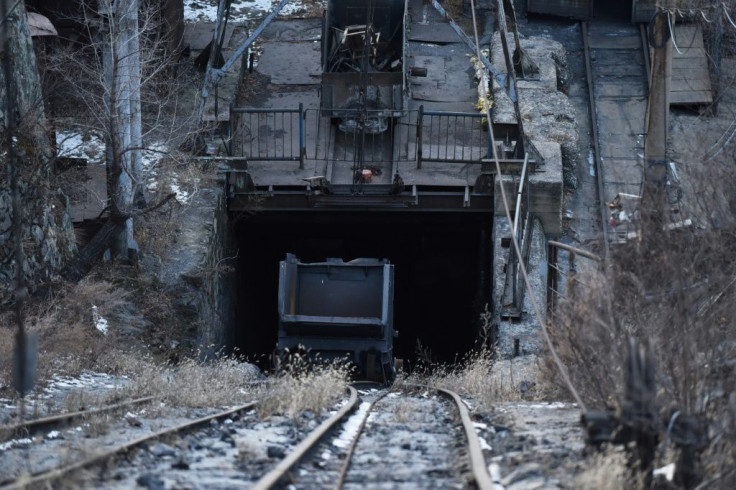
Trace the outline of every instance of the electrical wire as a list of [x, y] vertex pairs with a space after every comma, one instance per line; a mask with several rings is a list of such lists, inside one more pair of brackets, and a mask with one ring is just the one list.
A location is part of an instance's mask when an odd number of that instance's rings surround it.
[[[529, 297], [530, 303], [541, 326], [545, 341], [553, 357], [554, 362], [570, 392], [583, 412], [586, 411], [586, 407], [574, 386], [550, 338], [547, 325], [534, 295], [523, 259], [519, 261], [519, 266]], [[487, 104], [486, 112], [492, 149], [497, 175], [501, 182], [500, 188], [506, 217], [510, 227], [513, 229], [513, 221], [511, 217], [507, 196], [503, 185], [501, 169], [493, 131], [490, 108]], [[475, 0], [471, 0], [471, 7], [472, 19], [475, 41], [476, 56], [480, 59], [480, 49], [476, 16]], [[511, 239], [515, 252], [520, 259], [522, 256], [516, 235], [512, 232]], [[483, 99], [487, 97], [485, 84], [481, 83], [481, 95]]]
[[725, 4], [725, 2], [723, 5], [724, 13], [727, 19], [731, 25], [735, 28], [736, 28], [736, 25], [729, 15], [728, 10]]
[[706, 12], [712, 12], [717, 15], [716, 11], [722, 9], [724, 15], [732, 27], [736, 28], [736, 24], [729, 13], [729, 8], [725, 2], [721, 2], [706, 7], [687, 9], [675, 8], [677, 9], [668, 9], [664, 7], [658, 6], [655, 15], [665, 12], [673, 14], [675, 13], [683, 17], [687, 15], [695, 16], [699, 15], [705, 22], [710, 24], [714, 21], [714, 17], [709, 19], [706, 15]]
[[672, 26], [671, 17], [671, 13], [667, 11], [667, 20], [669, 32], [669, 35], [672, 40], [673, 47], [674, 47], [678, 54], [682, 55], [683, 53], [678, 47], [676, 41], [675, 34]]

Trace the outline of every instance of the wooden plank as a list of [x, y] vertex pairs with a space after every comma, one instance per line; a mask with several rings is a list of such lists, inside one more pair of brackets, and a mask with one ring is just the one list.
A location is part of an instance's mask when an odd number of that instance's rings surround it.
[[675, 26], [675, 41], [679, 50], [673, 49], [672, 74], [670, 89], [670, 105], [699, 105], [712, 103], [713, 98], [707, 53], [704, 47], [702, 29], [698, 24], [685, 24]]
[[612, 50], [633, 49], [640, 49], [642, 42], [640, 36], [632, 35], [600, 34], [593, 34], [591, 33], [588, 40], [590, 49], [608, 49]]
[[684, 92], [675, 92], [670, 94], [670, 105], [697, 105], [708, 104], [713, 101], [711, 91], [688, 91]]
[[710, 92], [711, 88], [710, 79], [681, 79], [672, 84], [670, 88], [670, 93], [679, 92], [694, 91], [698, 92], [701, 91]]
[[688, 49], [682, 50], [680, 54], [675, 51], [673, 58], [674, 63], [688, 60], [689, 61], [694, 59], [705, 58], [707, 54], [704, 48], [692, 48]]
[[628, 98], [633, 97], [643, 97], [647, 96], [647, 91], [644, 83], [640, 83], [636, 84], [619, 84], [615, 85], [611, 84], [607, 84], [597, 87], [596, 88], [596, 97], [616, 97], [620, 98], [624, 97]]
[[[692, 48], [704, 48], [704, 44], [701, 25], [697, 24], [681, 24], [675, 26], [675, 42], [680, 50]], [[678, 55], [676, 50], [674, 54], [675, 59]]]

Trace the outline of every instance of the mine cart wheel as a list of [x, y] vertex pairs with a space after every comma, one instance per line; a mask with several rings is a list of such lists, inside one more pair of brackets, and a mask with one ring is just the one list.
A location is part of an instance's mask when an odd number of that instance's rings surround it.
[[388, 362], [383, 364], [383, 371], [384, 379], [385, 383], [389, 384], [393, 382], [396, 378], [397, 370], [394, 363]]
[[367, 379], [373, 381], [382, 381], [381, 378], [376, 371], [377, 364], [376, 361], [376, 355], [370, 352], [366, 354], [366, 361], [365, 370]]

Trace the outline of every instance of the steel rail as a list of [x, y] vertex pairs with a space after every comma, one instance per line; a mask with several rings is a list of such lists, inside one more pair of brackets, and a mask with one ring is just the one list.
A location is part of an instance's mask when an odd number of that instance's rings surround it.
[[439, 392], [453, 399], [458, 409], [467, 440], [472, 473], [478, 489], [483, 490], [494, 490], [495, 487], [492, 479], [488, 472], [485, 460], [481, 448], [480, 443], [466, 405], [457, 393], [443, 388], [434, 388]]
[[315, 447], [330, 430], [349, 413], [353, 410], [357, 403], [358, 399], [358, 394], [356, 389], [349, 385], [350, 397], [348, 403], [344, 406], [334, 415], [323, 422], [313, 431], [291, 452], [277, 464], [275, 468], [259, 479], [252, 488], [252, 490], [265, 490], [273, 488], [308, 452]]
[[586, 79], [588, 87], [589, 106], [591, 125], [591, 135], [593, 140], [594, 152], [594, 157], [597, 189], [599, 204], [599, 209], [602, 229], [604, 250], [603, 259], [607, 261], [610, 252], [608, 223], [603, 182], [602, 165], [596, 118], [597, 111], [595, 101], [591, 60], [590, 51], [588, 41], [587, 22], [581, 22], [581, 27], [586, 73]]
[[0, 486], [0, 490], [20, 490], [30, 486], [53, 481], [63, 477], [71, 472], [103, 462], [121, 453], [146, 442], [168, 435], [183, 431], [218, 419], [224, 418], [238, 412], [254, 407], [257, 402], [252, 402], [220, 412], [146, 435], [112, 449], [98, 453], [86, 459], [67, 466], [35, 474], [30, 476], [24, 475], [11, 484]]
[[156, 396], [149, 396], [125, 402], [119, 403], [104, 407], [65, 413], [27, 421], [5, 426], [0, 426], [0, 433], [15, 432], [22, 430], [38, 429], [42, 427], [52, 426], [70, 421], [77, 418], [82, 418], [94, 415], [113, 411], [118, 409], [151, 401], [157, 398]]
[[349, 447], [336, 484], [334, 489], [338, 490], [343, 489], [345, 478], [349, 469], [357, 444], [368, 420], [370, 414], [376, 404], [392, 391], [387, 391], [378, 397], [371, 403], [364, 416]]
[[[470, 418], [467, 408], [458, 394], [450, 390], [439, 388], [434, 388], [424, 385], [408, 385], [424, 389], [433, 389], [446, 396], [450, 397], [455, 403], [458, 409], [460, 417], [467, 439], [472, 473], [478, 489], [483, 490], [494, 490], [494, 484], [486, 468], [485, 460], [480, 445], [474, 426]], [[370, 413], [378, 402], [391, 392], [387, 392], [382, 395], [372, 402], [365, 415], [349, 448], [335, 488], [339, 490], [343, 487], [345, 477], [349, 468], [351, 460], [361, 434], [367, 422]]]

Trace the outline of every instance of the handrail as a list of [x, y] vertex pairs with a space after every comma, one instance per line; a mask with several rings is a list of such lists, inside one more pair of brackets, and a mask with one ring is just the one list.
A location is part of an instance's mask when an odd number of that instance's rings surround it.
[[557, 241], [551, 240], [547, 243], [552, 246], [566, 250], [573, 253], [593, 260], [601, 263], [603, 259], [598, 255], [588, 251], [566, 244]]

